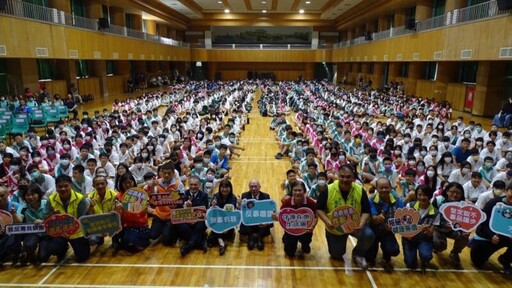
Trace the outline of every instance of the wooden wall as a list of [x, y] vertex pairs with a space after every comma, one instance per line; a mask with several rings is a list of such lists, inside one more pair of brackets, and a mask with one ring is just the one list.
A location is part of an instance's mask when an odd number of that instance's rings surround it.
[[120, 75], [117, 75], [113, 76], [108, 76], [107, 79], [107, 90], [109, 94], [111, 94], [124, 93], [125, 89], [125, 85], [126, 81], [124, 76]]
[[88, 78], [77, 79], [78, 85], [78, 90], [80, 95], [84, 95], [89, 94], [93, 95], [95, 97], [101, 97], [100, 92], [100, 86], [99, 79], [96, 77], [92, 77]]
[[191, 61], [218, 62], [331, 62], [332, 50], [325, 50], [321, 49], [317, 50], [249, 50], [235, 49], [190, 49], [190, 57]]
[[302, 62], [288, 63], [272, 62], [274, 63], [248, 62], [208, 62], [208, 75], [209, 79], [215, 79], [215, 72], [220, 72], [223, 80], [247, 79], [248, 71], [267, 72], [272, 72], [276, 76], [276, 80], [297, 80], [300, 74], [305, 80], [314, 79], [314, 63], [306, 63]]
[[59, 94], [61, 95], [61, 99], [66, 99], [62, 97], [66, 97], [67, 93], [67, 82], [64, 80], [54, 80], [50, 81], [42, 82], [47, 89], [47, 91], [51, 94], [52, 98], [53, 99], [54, 94]]

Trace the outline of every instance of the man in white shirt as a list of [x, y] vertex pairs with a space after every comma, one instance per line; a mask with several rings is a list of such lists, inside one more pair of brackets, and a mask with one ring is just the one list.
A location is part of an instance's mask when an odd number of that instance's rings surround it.
[[31, 183], [36, 184], [41, 187], [42, 191], [45, 193], [43, 197], [44, 199], [48, 199], [49, 195], [54, 192], [56, 191], [55, 181], [54, 178], [47, 174], [41, 173], [39, 169], [38, 165], [29, 165], [27, 169], [27, 171], [29, 174], [31, 179]]
[[510, 131], [509, 133], [508, 131], [503, 133], [501, 139], [497, 140], [496, 143], [496, 148], [500, 153], [503, 156], [505, 156], [505, 152], [511, 150], [512, 148], [512, 143], [510, 140]]
[[479, 195], [478, 199], [475, 204], [479, 209], [483, 209], [487, 202], [491, 201], [493, 199], [503, 196], [506, 188], [506, 185], [504, 181], [498, 180], [493, 183], [492, 188], [491, 190], [483, 193]]
[[85, 196], [91, 192], [92, 192], [93, 188], [92, 178], [88, 177], [84, 175], [85, 169], [85, 167], [81, 165], [77, 165], [73, 167], [73, 169], [72, 186], [74, 191], [79, 193]]
[[470, 201], [474, 204], [476, 202], [480, 194], [481, 194], [487, 190], [487, 189], [483, 183], [482, 185], [482, 175], [478, 172], [472, 172], [471, 176], [471, 180], [467, 182], [463, 185], [464, 190], [464, 194], [466, 201]]

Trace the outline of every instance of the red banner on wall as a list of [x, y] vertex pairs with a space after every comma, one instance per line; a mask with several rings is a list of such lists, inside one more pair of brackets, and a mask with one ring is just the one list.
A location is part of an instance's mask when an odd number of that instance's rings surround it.
[[464, 106], [464, 111], [468, 112], [472, 112], [474, 100], [475, 95], [476, 87], [475, 85], [466, 85], [466, 90]]

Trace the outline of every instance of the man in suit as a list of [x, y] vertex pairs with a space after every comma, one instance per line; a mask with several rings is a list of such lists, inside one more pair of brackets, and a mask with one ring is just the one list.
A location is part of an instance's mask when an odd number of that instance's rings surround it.
[[[248, 235], [248, 249], [253, 250], [255, 245], [259, 251], [264, 250], [264, 243], [263, 238], [270, 235], [270, 228], [273, 227], [273, 224], [264, 224], [248, 226], [241, 224], [239, 234]], [[264, 192], [260, 191], [261, 186], [259, 181], [256, 179], [252, 179], [249, 183], [249, 191], [242, 193], [241, 197], [242, 201], [251, 199], [258, 200], [266, 200], [270, 199], [270, 195]]]
[[[183, 223], [178, 226], [180, 238], [185, 240], [185, 245], [181, 247], [180, 251], [182, 256], [184, 256], [189, 253], [192, 249], [197, 248], [202, 249], [205, 253], [207, 252], [206, 233], [205, 234], [207, 228], [204, 221], [199, 221], [195, 223]], [[189, 199], [184, 204], [184, 208], [196, 207], [203, 206], [208, 208], [208, 195], [204, 191], [200, 190], [201, 184], [199, 177], [193, 175], [188, 178], [189, 184], [189, 189], [185, 193], [185, 199]]]

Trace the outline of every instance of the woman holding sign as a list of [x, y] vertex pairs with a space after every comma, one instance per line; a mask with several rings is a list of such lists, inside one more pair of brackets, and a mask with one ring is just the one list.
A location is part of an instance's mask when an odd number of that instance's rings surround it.
[[[213, 195], [213, 199], [211, 202], [211, 206], [220, 208], [224, 210], [226, 205], [231, 205], [236, 210], [239, 200], [233, 193], [233, 189], [232, 184], [229, 180], [225, 179], [220, 182], [219, 187], [219, 192]], [[225, 240], [232, 240], [234, 237], [234, 229], [231, 229], [223, 233], [218, 233], [211, 231], [207, 239], [208, 247], [212, 247], [218, 244], [219, 246], [219, 255], [224, 255], [227, 247]]]
[[487, 262], [491, 255], [503, 248], [507, 248], [505, 252], [498, 257], [498, 262], [503, 266], [505, 274], [512, 275], [512, 232], [510, 226], [512, 214], [510, 213], [512, 209], [512, 186], [508, 186], [504, 197], [497, 198], [490, 201], [485, 205], [483, 210], [487, 217], [485, 221], [477, 227], [476, 234], [471, 243], [471, 262], [480, 269]]
[[[291, 186], [292, 197], [285, 199], [281, 206], [281, 210], [285, 210], [285, 208], [291, 208], [295, 210], [302, 208], [310, 209], [309, 214], [303, 214], [299, 213], [295, 214], [288, 214], [288, 216], [294, 215], [297, 220], [301, 216], [308, 216], [314, 219], [307, 219], [307, 221], [299, 220], [295, 223], [299, 225], [287, 225], [292, 221], [285, 221], [287, 227], [283, 227], [285, 231], [282, 239], [284, 244], [284, 250], [287, 256], [293, 258], [296, 252], [298, 242], [301, 242], [301, 249], [303, 253], [309, 254], [311, 251], [310, 243], [312, 243], [313, 231], [319, 219], [314, 214], [316, 210], [314, 200], [306, 195], [306, 187], [303, 181], [295, 181]], [[289, 232], [288, 228], [291, 226], [295, 227], [298, 226], [302, 226], [301, 222], [309, 224], [300, 233]], [[294, 232], [299, 229], [293, 228]], [[281, 212], [279, 217], [283, 218]], [[273, 216], [277, 219], [276, 215]]]
[[[435, 227], [433, 236], [434, 246], [434, 250], [437, 252], [441, 252], [447, 249], [447, 238], [453, 239], [454, 241], [453, 247], [449, 255], [450, 260], [456, 265], [460, 265], [461, 260], [459, 255], [466, 246], [468, 242], [469, 234], [471, 233], [465, 233], [461, 231], [454, 230], [451, 223], [443, 217], [441, 217], [441, 223]], [[440, 209], [444, 203], [465, 201], [464, 192], [462, 185], [456, 182], [450, 182], [445, 188], [442, 193], [442, 195], [435, 198], [432, 204], [436, 209]]]

